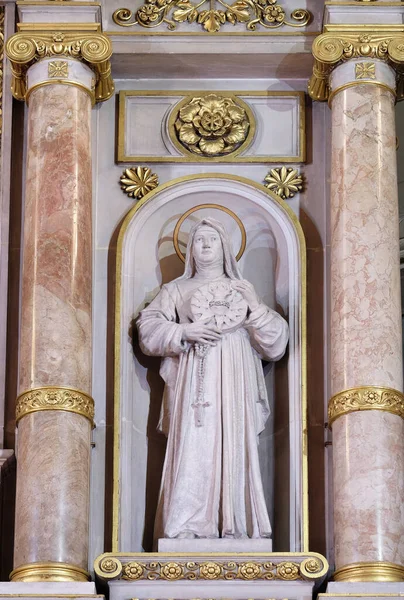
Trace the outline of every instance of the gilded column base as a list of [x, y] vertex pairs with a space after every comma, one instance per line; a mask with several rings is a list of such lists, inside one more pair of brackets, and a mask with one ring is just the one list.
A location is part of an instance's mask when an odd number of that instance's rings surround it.
[[400, 582], [404, 581], [404, 566], [388, 562], [359, 562], [341, 567], [335, 571], [333, 578], [336, 581], [351, 582]]
[[38, 562], [23, 565], [13, 570], [10, 575], [10, 581], [15, 582], [86, 582], [90, 580], [90, 576], [87, 571], [79, 567], [65, 563], [53, 562], [44, 563]]

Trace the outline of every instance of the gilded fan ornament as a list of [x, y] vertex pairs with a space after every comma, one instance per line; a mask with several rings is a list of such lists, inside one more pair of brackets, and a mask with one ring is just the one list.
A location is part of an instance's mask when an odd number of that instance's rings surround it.
[[146, 28], [154, 28], [160, 25], [165, 24], [169, 30], [175, 30], [178, 23], [190, 24], [199, 23], [207, 33], [217, 33], [224, 24], [245, 24], [248, 31], [255, 31], [260, 26], [269, 29], [275, 29], [283, 26], [298, 27], [305, 27], [313, 17], [307, 9], [295, 9], [291, 14], [291, 21], [287, 20], [284, 8], [278, 4], [278, 0], [237, 0], [231, 4], [223, 0], [197, 0], [193, 2], [189, 0], [147, 0], [136, 10], [132, 11], [127, 8], [120, 8], [113, 13], [113, 19], [115, 23], [123, 27], [127, 27], [136, 25]]
[[303, 176], [299, 174], [297, 169], [287, 168], [283, 166], [283, 167], [271, 169], [265, 178], [265, 186], [283, 199], [291, 198], [298, 192], [302, 191], [303, 187]]
[[175, 133], [180, 144], [192, 153], [202, 156], [208, 157], [229, 155], [238, 149], [246, 141], [250, 126], [249, 118], [245, 109], [232, 98], [213, 94], [200, 97], [194, 97], [179, 109], [175, 122]]
[[159, 184], [158, 176], [154, 173], [152, 173], [150, 168], [138, 166], [138, 167], [125, 169], [120, 179], [121, 188], [128, 196], [139, 200], [149, 192], [156, 188]]

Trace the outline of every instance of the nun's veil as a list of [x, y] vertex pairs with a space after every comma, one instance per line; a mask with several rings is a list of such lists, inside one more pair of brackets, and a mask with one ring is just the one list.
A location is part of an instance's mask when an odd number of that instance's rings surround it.
[[224, 273], [231, 279], [243, 279], [239, 271], [235, 257], [233, 253], [230, 240], [224, 226], [218, 221], [212, 218], [204, 218], [196, 223], [192, 228], [190, 232], [186, 252], [185, 266], [183, 275], [177, 279], [189, 279], [193, 277], [195, 273], [195, 265], [193, 253], [193, 243], [195, 235], [199, 228], [203, 226], [207, 226], [211, 227], [217, 231], [220, 237], [222, 243], [224, 260]]

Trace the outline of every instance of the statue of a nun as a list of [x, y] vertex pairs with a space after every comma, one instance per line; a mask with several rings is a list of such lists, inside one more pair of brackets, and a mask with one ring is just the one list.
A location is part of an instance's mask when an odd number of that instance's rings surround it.
[[151, 304], [141, 312], [138, 322], [141, 349], [147, 354], [164, 357], [160, 372], [166, 384], [159, 427], [168, 437], [155, 529], [155, 538], [271, 538], [271, 527], [265, 502], [258, 455], [258, 435], [263, 429], [270, 412], [261, 361], [277, 361], [284, 355], [288, 340], [288, 325], [281, 316], [260, 301], [252, 285], [241, 277], [226, 231], [221, 223], [211, 218], [206, 218], [197, 223], [190, 232], [184, 274], [163, 287]]

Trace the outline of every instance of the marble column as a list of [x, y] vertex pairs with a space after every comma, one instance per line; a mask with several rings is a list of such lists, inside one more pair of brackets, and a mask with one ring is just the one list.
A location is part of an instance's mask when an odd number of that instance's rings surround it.
[[329, 404], [329, 419], [333, 434], [334, 512], [336, 580], [349, 581], [404, 581], [404, 419], [401, 314], [395, 119], [395, 71], [385, 62], [375, 59], [352, 59], [336, 67], [331, 74], [329, 103], [332, 111], [331, 220], [331, 389], [332, 397]]
[[[95, 405], [91, 397], [92, 283], [92, 223], [91, 108], [97, 97], [96, 81], [103, 78], [82, 61], [71, 57], [84, 53], [86, 42], [71, 34], [57, 33], [49, 36], [48, 53], [58, 55], [36, 61], [31, 48], [32, 38], [17, 33], [7, 44], [7, 52], [13, 67], [13, 94], [27, 102], [27, 151], [25, 193], [19, 371], [19, 395], [16, 408], [18, 431], [17, 462], [17, 490], [13, 581], [86, 581], [88, 562], [90, 440]], [[95, 52], [99, 40], [107, 45], [99, 34], [86, 45]]]

